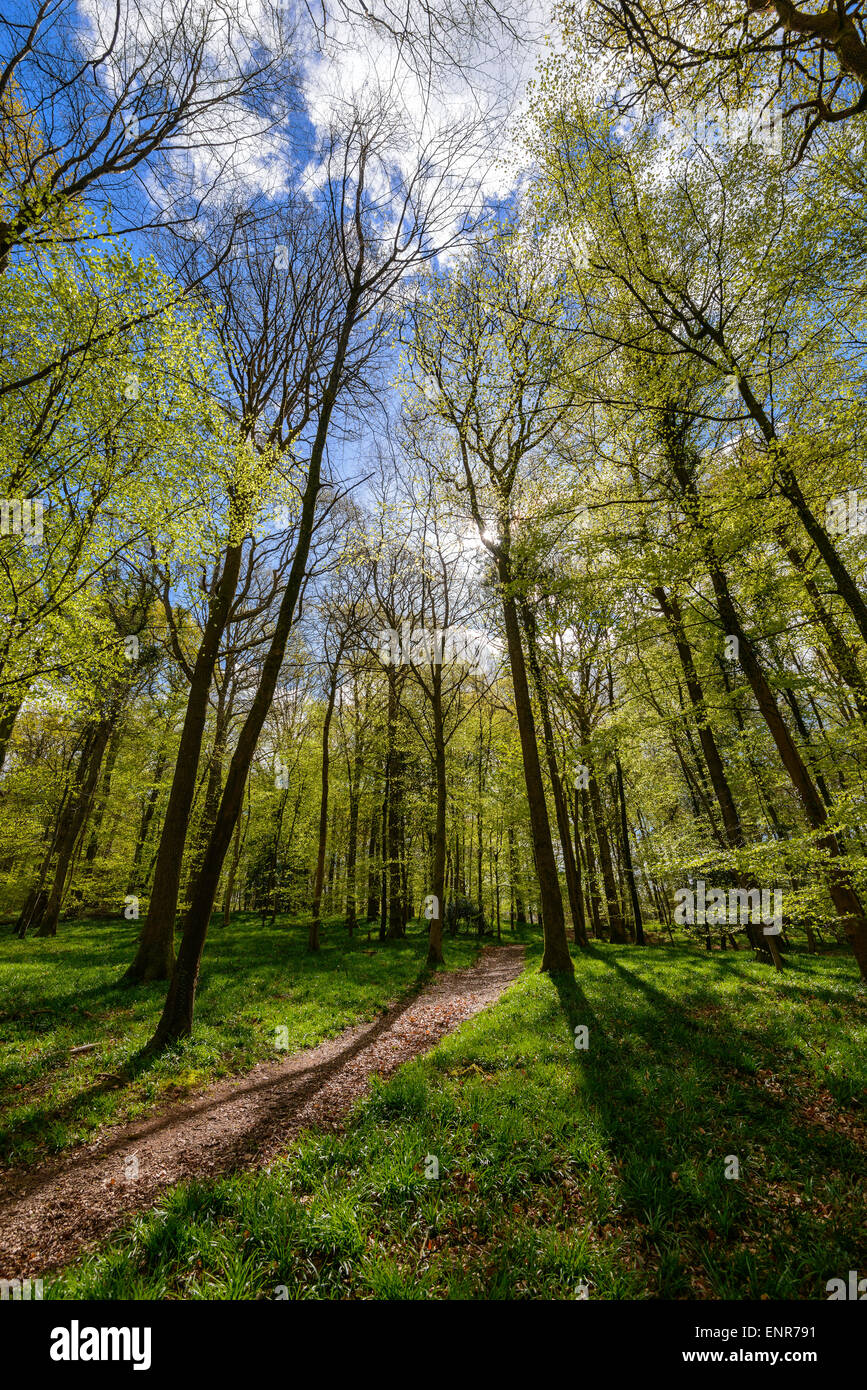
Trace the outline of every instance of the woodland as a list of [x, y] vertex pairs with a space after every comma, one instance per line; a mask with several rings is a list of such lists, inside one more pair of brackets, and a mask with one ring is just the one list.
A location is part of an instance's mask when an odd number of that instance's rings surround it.
[[[44, 1277], [48, 1298], [827, 1299], [850, 1269], [866, 1272], [864, 1186], [867, 1007], [867, 319], [867, 36], [862, 1], [561, 0], [539, 7], [459, 0], [324, 0], [321, 8], [262, 0], [14, 0], [0, 22], [0, 1277]], [[337, 1121], [247, 1137], [259, 1163], [191, 1163], [170, 1186], [139, 1188], [139, 1141], [122, 1129], [248, 1075], [392, 1018], [403, 1009], [393, 1066], [374, 1048]], [[127, 1205], [105, 1230], [86, 1227], [96, 1188], [75, 1190], [67, 1245], [32, 1236], [13, 1184], [112, 1133]]]

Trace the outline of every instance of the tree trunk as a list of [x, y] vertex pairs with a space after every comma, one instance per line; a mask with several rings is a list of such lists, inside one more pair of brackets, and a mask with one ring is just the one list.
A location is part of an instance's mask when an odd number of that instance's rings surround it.
[[0, 707], [0, 771], [2, 771], [5, 761], [9, 743], [24, 699], [24, 690], [22, 686], [21, 693], [3, 701]]
[[515, 599], [511, 591], [512, 576], [505, 556], [501, 556], [498, 565], [504, 622], [523, 761], [532, 835], [543, 917], [543, 957], [541, 969], [548, 972], [574, 972], [567, 941], [562, 899], [554, 854], [538, 751], [535, 727]]
[[785, 448], [777, 438], [773, 425], [745, 379], [739, 379], [740, 393], [752, 417], [758, 424], [770, 449], [774, 452], [776, 461], [775, 480], [779, 491], [789, 502], [828, 569], [837, 591], [850, 610], [863, 640], [867, 644], [867, 605], [826, 530], [813, 513], [804, 496], [796, 475], [787, 457]]
[[367, 867], [368, 874], [367, 885], [367, 908], [366, 915], [369, 923], [376, 918], [380, 899], [380, 891], [377, 885], [377, 876], [375, 860], [377, 852], [379, 814], [374, 810], [371, 815], [370, 830], [368, 842]]
[[[282, 788], [272, 842], [264, 907], [262, 917], [263, 927], [267, 916], [269, 925], [273, 926], [277, 913], [277, 877], [282, 829], [289, 792], [288, 777], [287, 785]], [[241, 821], [239, 816], [235, 837], [234, 851], [229, 876], [234, 886], [234, 875], [240, 855], [240, 835]], [[248, 803], [249, 801], [249, 783], [248, 785]]]
[[[778, 750], [782, 762], [802, 802], [808, 823], [819, 830], [827, 824], [827, 811], [782, 717], [775, 697], [767, 681], [755, 650], [742, 625], [730, 591], [727, 579], [716, 558], [715, 548], [700, 516], [697, 493], [685, 459], [674, 459], [675, 472], [696, 524], [703, 534], [705, 555], [720, 617], [727, 633], [737, 637], [740, 663], [748, 679], [760, 711]], [[867, 921], [861, 901], [841, 860], [844, 853], [834, 832], [826, 832], [817, 839], [818, 846], [830, 857], [829, 891], [859, 966], [863, 980], [867, 981]], [[777, 965], [782, 964], [774, 936], [767, 936], [767, 943]]]
[[320, 489], [321, 467], [330, 419], [336, 399], [349, 331], [330, 377], [312, 448], [299, 521], [297, 545], [260, 679], [234, 750], [217, 816], [186, 920], [182, 941], [160, 1022], [148, 1046], [155, 1051], [191, 1033], [196, 986], [201, 957], [224, 860], [238, 816], [249, 771], [261, 731], [273, 699], [306, 570], [315, 521], [316, 506]]
[[743, 836], [739, 818], [724, 770], [721, 756], [708, 719], [703, 690], [696, 671], [690, 646], [685, 634], [680, 606], [674, 595], [669, 599], [661, 585], [651, 591], [666, 619], [673, 637], [698, 726], [699, 739], [711, 782], [720, 810], [729, 844], [735, 846], [743, 845]]
[[40, 937], [55, 936], [74, 851], [80, 835], [83, 831], [92, 805], [103, 759], [118, 713], [116, 708], [91, 728], [83, 748], [76, 781], [76, 792], [67, 802], [64, 828], [58, 840], [54, 879], [46, 899], [36, 935]]
[[840, 678], [851, 691], [858, 711], [863, 721], [867, 722], [867, 687], [853, 651], [825, 602], [813, 577], [809, 572], [806, 561], [794, 545], [790, 544], [783, 538], [783, 549], [793, 567], [800, 577], [814, 614], [827, 639], [829, 655]]
[[621, 830], [625, 868], [631, 900], [635, 923], [636, 943], [644, 946], [643, 922], [635, 877], [635, 873], [629, 841], [629, 830], [627, 818], [622, 769], [619, 756], [615, 755], [615, 768], [621, 819]]
[[543, 737], [554, 800], [559, 837], [563, 856], [568, 898], [575, 942], [585, 948], [588, 944], [579, 873], [576, 867], [567, 801], [559, 773], [549, 703], [538, 658], [535, 618], [528, 605], [520, 604], [520, 611], [527, 641], [528, 659], [542, 721]]
[[443, 919], [445, 896], [447, 787], [446, 778], [446, 753], [442, 706], [442, 684], [441, 665], [434, 668], [432, 679], [432, 705], [436, 794], [433, 867], [433, 913], [430, 922], [427, 964], [433, 966], [444, 963], [443, 950]]
[[[591, 769], [588, 780], [588, 789], [591, 809], [595, 824], [601, 871], [605, 892], [608, 918], [612, 941], [623, 943], [628, 939], [619, 903], [607, 830], [605, 823], [600, 793], [595, 773]], [[586, 742], [585, 732], [582, 730], [582, 740]]]
[[526, 912], [521, 889], [521, 880], [515, 846], [515, 836], [514, 827], [510, 825], [508, 830], [509, 848], [509, 871], [515, 906], [515, 921], [518, 926], [526, 926]]
[[593, 934], [596, 939], [603, 939], [604, 935], [601, 917], [601, 902], [598, 890], [589, 797], [587, 789], [582, 787], [580, 793], [582, 824], [584, 834], [585, 854], [587, 864], [588, 898]]
[[158, 749], [153, 776], [153, 783], [145, 797], [126, 892], [127, 896], [137, 894], [140, 888], [139, 877], [141, 862], [149, 831], [159, 795], [160, 784], [167, 760], [165, 738]]
[[230, 926], [232, 902], [236, 877], [242, 850], [242, 821], [240, 816], [235, 829], [233, 852], [226, 882], [223, 900], [223, 915], [222, 924], [224, 929]]
[[110, 796], [111, 784], [114, 767], [123, 736], [123, 724], [117, 723], [112, 732], [109, 742], [98, 793], [96, 794], [90, 819], [90, 833], [84, 859], [90, 865], [95, 860], [99, 846], [99, 836]]
[[322, 734], [321, 788], [317, 859], [311, 918], [308, 937], [308, 950], [315, 952], [320, 949], [320, 915], [324, 878], [326, 849], [328, 832], [329, 764], [329, 741], [339, 673], [339, 662], [342, 651], [342, 645], [330, 675], [328, 697]]
[[392, 817], [391, 804], [393, 789], [395, 728], [397, 704], [396, 682], [390, 667], [388, 673], [388, 697], [386, 729], [385, 787], [380, 832], [381, 852], [379, 941], [385, 941], [388, 929], [388, 906], [390, 879], [390, 826]]
[[346, 925], [348, 933], [351, 937], [357, 926], [357, 886], [356, 877], [359, 807], [359, 782], [361, 770], [360, 759], [356, 753], [349, 788], [349, 816], [347, 846], [346, 879]]
[[387, 831], [388, 841], [388, 918], [387, 939], [399, 939], [405, 936], [404, 908], [401, 875], [401, 843], [404, 757], [401, 749], [394, 748], [392, 754], [392, 770]]
[[242, 544], [227, 547], [222, 570], [208, 613], [208, 617], [194, 667], [173, 777], [156, 862], [147, 915], [141, 934], [136, 955], [121, 981], [124, 985], [171, 978], [174, 961], [174, 931], [183, 856], [195, 788], [213, 672], [240, 573]]

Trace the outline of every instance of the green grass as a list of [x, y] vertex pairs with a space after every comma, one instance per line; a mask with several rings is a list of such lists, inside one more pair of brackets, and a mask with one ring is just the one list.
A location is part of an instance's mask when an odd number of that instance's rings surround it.
[[[742, 953], [708, 956], [667, 947], [646, 950], [604, 944], [580, 957], [575, 984], [539, 975], [536, 949], [528, 952], [528, 969], [499, 1002], [371, 1092], [343, 1136], [309, 1134], [268, 1172], [176, 1187], [155, 1210], [45, 1288], [50, 1298], [573, 1299], [586, 1283], [591, 1299], [826, 1298], [826, 1280], [867, 1268], [863, 1178], [867, 1007], [850, 958], [792, 956], [781, 978]], [[589, 1026], [589, 1050], [574, 1048], [574, 1028]], [[723, 1176], [728, 1155], [739, 1158], [739, 1180]], [[439, 1159], [439, 1178], [425, 1178], [426, 1155]]]
[[[364, 930], [350, 941], [341, 923], [325, 921], [319, 955], [306, 951], [306, 925], [279, 917], [275, 926], [262, 928], [258, 915], [234, 916], [228, 930], [215, 922], [208, 936], [199, 982], [193, 1038], [155, 1058], [138, 1056], [159, 1018], [167, 986], [157, 983], [121, 990], [116, 984], [134, 954], [138, 925], [114, 920], [62, 923], [57, 938], [18, 940], [4, 935], [0, 943], [0, 1163], [27, 1165], [90, 1137], [98, 1127], [150, 1113], [161, 1101], [174, 1101], [218, 1076], [241, 1073], [262, 1059], [279, 1060], [277, 1027], [286, 1027], [289, 1052], [310, 1046], [352, 1024], [374, 1017], [387, 1004], [418, 987], [426, 972], [427, 924], [411, 926], [405, 941], [367, 943]], [[445, 944], [448, 968], [467, 966], [478, 954], [475, 940], [460, 937]], [[96, 1050], [70, 1057], [71, 1048], [97, 1042]]]

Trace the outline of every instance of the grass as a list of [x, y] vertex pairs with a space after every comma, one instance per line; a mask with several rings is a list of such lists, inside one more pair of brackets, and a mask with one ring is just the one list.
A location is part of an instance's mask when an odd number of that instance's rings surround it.
[[[306, 951], [306, 924], [278, 917], [275, 927], [262, 927], [258, 915], [234, 916], [228, 931], [215, 923], [210, 932], [200, 974], [193, 1038], [152, 1059], [138, 1057], [159, 1018], [167, 986], [157, 983], [121, 990], [116, 984], [133, 955], [138, 926], [113, 920], [62, 923], [57, 938], [18, 940], [4, 935], [0, 946], [0, 1163], [27, 1166], [90, 1137], [98, 1127], [151, 1113], [162, 1101], [175, 1101], [219, 1076], [242, 1073], [262, 1059], [278, 1060], [276, 1028], [288, 1030], [278, 1038], [292, 1051], [311, 1046], [355, 1023], [372, 1018], [388, 1004], [417, 988], [426, 974], [427, 924], [412, 926], [406, 940], [368, 944], [364, 931], [349, 940], [341, 923], [325, 921], [318, 956]], [[448, 968], [467, 966], [478, 954], [475, 940], [458, 938], [445, 944]], [[96, 1042], [95, 1050], [71, 1056], [70, 1049]]]
[[[153, 1212], [46, 1286], [46, 1297], [129, 1299], [574, 1299], [827, 1298], [826, 1281], [867, 1266], [863, 1187], [866, 1009], [851, 959], [792, 954], [784, 977], [771, 972], [743, 953], [708, 956], [668, 947], [645, 950], [604, 944], [580, 956], [575, 983], [541, 976], [535, 948], [528, 952], [527, 970], [498, 1003], [372, 1091], [343, 1135], [309, 1134], [267, 1172], [176, 1187]], [[586, 1052], [573, 1046], [578, 1024], [590, 1028]], [[739, 1178], [724, 1177], [731, 1155], [739, 1160]], [[438, 1161], [439, 1177], [425, 1176], [429, 1156]]]

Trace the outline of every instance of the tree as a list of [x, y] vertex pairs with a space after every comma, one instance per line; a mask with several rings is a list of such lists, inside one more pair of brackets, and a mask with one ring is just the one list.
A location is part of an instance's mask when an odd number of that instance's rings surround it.
[[540, 277], [521, 273], [500, 237], [478, 245], [457, 271], [434, 280], [428, 297], [420, 299], [414, 316], [413, 365], [420, 381], [427, 383], [434, 413], [450, 431], [454, 449], [453, 486], [466, 497], [481, 542], [495, 562], [521, 739], [546, 942], [543, 970], [571, 971], [559, 883], [547, 811], [519, 619], [520, 575], [515, 572], [512, 553], [513, 527], [520, 525], [521, 473], [538, 456], [554, 427], [574, 406], [576, 390], [563, 384], [562, 363], [569, 335], [536, 327], [546, 308], [540, 301]]
[[849, 120], [867, 110], [867, 42], [864, 9], [859, 0], [845, 4], [797, 5], [791, 0], [721, 0], [709, 5], [688, 0], [673, 8], [653, 0], [593, 0], [581, 17], [571, 0], [560, 7], [566, 33], [596, 65], [617, 62], [625, 91], [622, 105], [627, 110], [647, 99], [673, 106], [681, 102], [713, 104], [751, 102], [762, 107], [781, 97], [785, 104], [784, 119], [799, 127], [795, 160], [803, 157], [815, 132], [824, 125]]
[[[385, 163], [382, 152], [394, 135], [384, 111], [375, 109], [371, 120], [356, 110], [343, 130], [336, 128], [323, 153], [323, 196], [334, 269], [333, 326], [323, 354], [316, 359], [317, 376], [295, 551], [260, 678], [231, 760], [218, 812], [185, 923], [184, 934], [162, 1017], [150, 1045], [158, 1049], [191, 1031], [196, 979], [214, 899], [258, 739], [271, 704], [308, 563], [324, 479], [323, 470], [332, 421], [347, 388], [347, 381], [360, 376], [391, 328], [394, 295], [409, 271], [432, 256], [431, 236], [448, 220], [445, 214], [457, 194], [447, 178], [448, 162], [461, 132], [437, 132], [417, 168], [400, 178], [385, 164], [393, 191], [384, 208], [372, 199], [370, 191]], [[439, 176], [431, 179], [430, 168], [440, 168]]]

